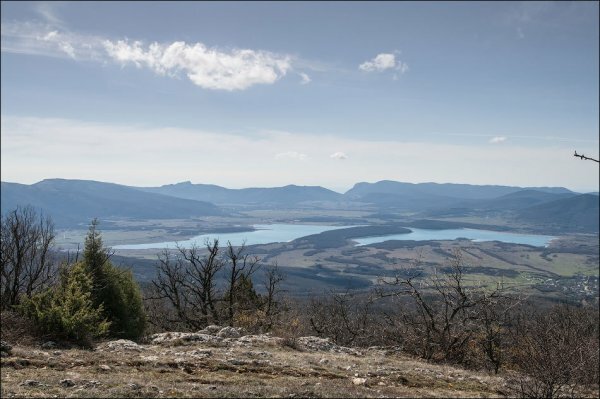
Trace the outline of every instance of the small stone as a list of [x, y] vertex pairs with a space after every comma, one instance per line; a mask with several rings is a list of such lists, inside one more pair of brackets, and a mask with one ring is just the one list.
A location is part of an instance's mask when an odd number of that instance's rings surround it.
[[75, 383], [70, 379], [64, 379], [60, 381], [60, 385], [64, 387], [70, 387], [75, 386]]
[[0, 352], [3, 354], [10, 355], [12, 351], [12, 346], [7, 342], [3, 340], [1, 340], [0, 343]]
[[27, 386], [32, 387], [41, 385], [40, 384], [40, 382], [35, 380], [26, 380], [19, 385], [23, 386]]
[[41, 347], [44, 349], [54, 349], [56, 347], [56, 343], [53, 341], [48, 341], [41, 345]]
[[199, 331], [199, 333], [214, 335], [220, 331], [223, 327], [216, 325], [210, 325]]
[[141, 386], [135, 383], [129, 383], [128, 386], [131, 389], [135, 390], [139, 390], [141, 387]]
[[328, 364], [329, 362], [329, 360], [325, 358], [323, 358], [319, 360], [319, 364]]
[[94, 380], [90, 380], [85, 382], [84, 387], [87, 388], [95, 387], [102, 384], [98, 381]]
[[352, 383], [355, 385], [366, 385], [367, 379], [365, 378], [360, 378], [356, 377], [352, 379]]
[[111, 367], [107, 365], [103, 364], [99, 366], [99, 370], [100, 369], [104, 371], [110, 371], [111, 369]]

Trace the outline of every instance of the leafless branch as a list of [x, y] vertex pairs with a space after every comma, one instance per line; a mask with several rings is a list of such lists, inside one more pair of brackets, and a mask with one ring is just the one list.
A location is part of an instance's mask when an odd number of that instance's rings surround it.
[[598, 163], [600, 161], [593, 158], [588, 157], [582, 154], [578, 154], [575, 150], [574, 155], [576, 157], [582, 158], [580, 159], [583, 160], [590, 160]]

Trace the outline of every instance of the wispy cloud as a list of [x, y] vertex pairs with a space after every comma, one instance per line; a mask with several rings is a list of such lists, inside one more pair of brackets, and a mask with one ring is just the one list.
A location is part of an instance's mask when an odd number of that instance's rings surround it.
[[285, 152], [279, 153], [275, 155], [276, 160], [277, 159], [288, 159], [305, 160], [307, 159], [307, 155], [303, 153], [301, 153], [294, 151], [287, 151]]
[[344, 160], [348, 158], [348, 156], [343, 152], [336, 152], [332, 154], [331, 153], [330, 158], [340, 160]]
[[496, 137], [492, 137], [489, 141], [490, 143], [495, 144], [502, 143], [506, 141], [507, 139], [507, 137], [503, 136], [494, 136]]
[[[173, 77], [183, 74], [194, 84], [205, 89], [230, 91], [243, 90], [259, 84], [273, 84], [293, 69], [293, 57], [286, 54], [278, 54], [263, 50], [243, 49], [223, 49], [208, 46], [200, 42], [190, 43], [179, 41], [168, 43], [153, 42], [148, 44], [141, 41], [113, 40], [101, 37], [76, 34], [47, 24], [23, 23], [3, 23], [1, 28], [2, 34], [2, 51], [35, 55], [68, 58], [81, 61], [110, 62], [150, 69], [157, 74]], [[299, 71], [303, 84], [310, 82], [310, 77]]]
[[302, 80], [301, 81], [300, 83], [304, 85], [309, 83], [313, 80], [305, 73], [302, 73], [302, 72], [298, 74], [300, 75]]
[[4, 52], [24, 54], [49, 57], [68, 58], [81, 61], [106, 61], [107, 55], [102, 43], [104, 39], [100, 37], [88, 35], [82, 35], [61, 30], [53, 26], [34, 23], [12, 23], [8, 22], [1, 25], [1, 51]]
[[60, 17], [56, 11], [56, 6], [62, 3], [59, 2], [40, 2], [34, 4], [33, 9], [49, 24], [55, 26], [63, 26], [63, 21]]
[[[536, 141], [568, 142], [573, 143], [596, 143], [596, 144], [600, 142], [598, 139], [585, 139], [577, 138], [566, 136], [542, 135], [523, 135], [511, 134], [510, 138], [513, 142], [517, 139]], [[437, 133], [434, 135], [447, 136], [464, 137], [468, 137], [489, 138], [490, 141], [496, 137], [505, 137], [503, 136], [495, 136], [491, 138], [489, 134], [482, 134], [460, 133]]]
[[[374, 57], [374, 58], [359, 65], [359, 69], [366, 72], [381, 72], [387, 70], [393, 70], [400, 74], [402, 74], [408, 71], [408, 65], [400, 60], [396, 60], [396, 54], [392, 53], [381, 53]], [[398, 76], [395, 74], [396, 78]]]

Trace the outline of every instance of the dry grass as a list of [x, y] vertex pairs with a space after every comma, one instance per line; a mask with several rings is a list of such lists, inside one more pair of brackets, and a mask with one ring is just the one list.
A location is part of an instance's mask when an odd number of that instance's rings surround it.
[[[248, 344], [229, 339], [225, 345], [188, 344], [179, 346], [140, 345], [139, 349], [109, 349], [106, 344], [99, 345], [93, 350], [43, 350], [38, 347], [17, 345], [10, 356], [2, 358], [1, 378], [2, 382], [1, 394], [2, 398], [15, 397], [434, 397], [503, 397], [511, 394], [507, 379], [446, 366], [429, 364], [406, 356], [380, 350], [368, 350], [359, 356], [343, 353], [302, 350], [298, 351], [283, 345], [280, 341]], [[353, 378], [365, 378], [364, 384], [355, 385]], [[32, 385], [23, 384], [28, 380], [37, 381]]]
[[[427, 366], [409, 359], [395, 356], [386, 356], [381, 353], [368, 353], [360, 357], [345, 354], [314, 352], [299, 352], [280, 346], [264, 345], [251, 347], [213, 347], [187, 345], [175, 347], [144, 346], [142, 351], [68, 350], [41, 350], [30, 347], [15, 347], [11, 356], [2, 359], [2, 397], [227, 397], [299, 396], [303, 397], [448, 396], [478, 397], [496, 395], [495, 390], [489, 388], [494, 384], [485, 384], [470, 380], [460, 381], [438, 366]], [[367, 378], [365, 385], [355, 386], [351, 380], [355, 377]], [[27, 380], [36, 380], [40, 385], [33, 386], [21, 385]], [[65, 379], [72, 380], [73, 386], [68, 387], [60, 384]], [[437, 375], [447, 376], [440, 381]]]

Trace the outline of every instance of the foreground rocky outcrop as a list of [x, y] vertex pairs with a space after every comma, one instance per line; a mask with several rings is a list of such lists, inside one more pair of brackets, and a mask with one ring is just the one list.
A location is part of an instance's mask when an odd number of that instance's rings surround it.
[[[431, 364], [405, 356], [392, 348], [373, 348], [357, 350], [336, 345], [329, 340], [317, 337], [283, 338], [268, 335], [247, 335], [243, 330], [229, 327], [210, 326], [193, 334], [176, 332], [157, 334], [149, 337], [147, 345], [125, 340], [116, 340], [99, 343], [93, 350], [67, 349], [13, 346], [2, 359], [2, 397], [285, 397], [502, 397], [517, 395], [515, 374], [496, 376], [440, 365]], [[595, 396], [595, 392], [580, 391], [579, 395]]]

